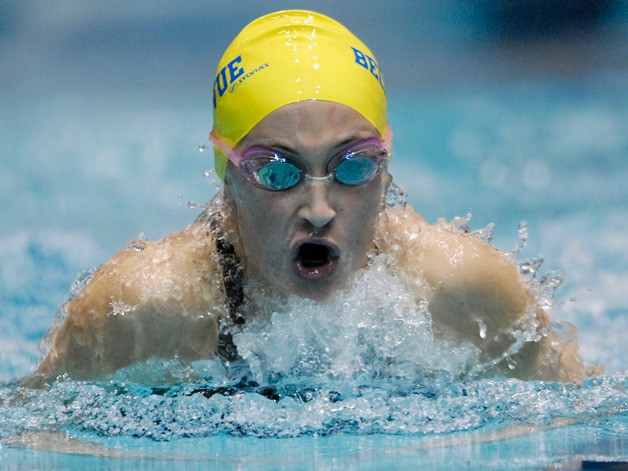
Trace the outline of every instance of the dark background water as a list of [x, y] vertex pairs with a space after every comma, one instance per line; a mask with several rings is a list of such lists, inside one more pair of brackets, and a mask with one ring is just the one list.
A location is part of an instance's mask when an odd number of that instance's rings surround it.
[[[228, 43], [245, 23], [269, 11], [295, 7], [316, 9], [342, 21], [375, 51], [383, 69], [390, 99], [390, 113], [396, 137], [396, 158], [392, 168], [401, 184], [410, 190], [410, 199], [429, 220], [473, 212], [479, 225], [492, 222], [511, 224], [573, 209], [574, 197], [586, 206], [626, 204], [626, 190], [603, 182], [626, 170], [626, 111], [628, 107], [628, 9], [624, 1], [598, 0], [472, 1], [304, 2], [218, 1], [85, 1], [45, 2], [4, 0], [0, 5], [0, 157], [0, 209], [4, 214], [0, 236], [23, 230], [59, 228], [91, 232], [109, 251], [140, 231], [157, 238], [189, 221], [193, 215], [180, 207], [190, 200], [205, 202], [214, 189], [197, 176], [212, 165], [210, 158], [195, 153], [211, 126], [211, 85], [216, 63]], [[594, 179], [586, 199], [560, 179], [571, 178], [575, 186]]]

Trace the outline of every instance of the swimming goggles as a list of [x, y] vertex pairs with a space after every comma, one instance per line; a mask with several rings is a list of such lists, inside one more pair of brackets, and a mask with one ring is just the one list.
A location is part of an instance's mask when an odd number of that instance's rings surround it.
[[293, 188], [303, 181], [330, 181], [334, 179], [341, 184], [349, 186], [357, 186], [365, 184], [374, 179], [381, 170], [389, 156], [389, 145], [387, 141], [383, 141], [378, 138], [371, 138], [358, 141], [350, 145], [331, 157], [326, 166], [326, 176], [320, 177], [313, 177], [308, 174], [300, 163], [293, 160], [282, 151], [264, 146], [254, 146], [247, 149], [240, 155], [233, 149], [213, 130], [209, 138], [215, 146], [223, 152], [232, 163], [237, 166], [249, 181], [261, 188], [273, 191], [283, 191]]

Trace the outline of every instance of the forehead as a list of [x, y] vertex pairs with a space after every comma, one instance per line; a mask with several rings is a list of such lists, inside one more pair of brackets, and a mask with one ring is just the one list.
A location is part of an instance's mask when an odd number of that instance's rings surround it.
[[292, 148], [315, 151], [324, 147], [328, 148], [353, 139], [364, 139], [372, 137], [380, 137], [378, 132], [370, 122], [356, 111], [344, 105], [332, 102], [317, 100], [312, 100], [286, 105], [274, 111], [260, 121], [238, 144], [237, 149], [244, 149], [253, 145], [282, 145]]

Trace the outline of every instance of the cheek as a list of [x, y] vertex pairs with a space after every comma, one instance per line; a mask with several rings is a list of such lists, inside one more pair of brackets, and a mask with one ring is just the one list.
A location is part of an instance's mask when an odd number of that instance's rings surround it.
[[385, 186], [381, 180], [377, 180], [362, 188], [358, 188], [356, 192], [351, 194], [350, 199], [345, 206], [350, 210], [347, 211], [356, 222], [361, 222], [365, 225], [372, 225], [373, 221], [383, 206]]
[[384, 185], [380, 182], [373, 182], [375, 184], [347, 194], [342, 205], [343, 210], [339, 218], [345, 221], [344, 225], [347, 232], [355, 247], [365, 250], [372, 244], [375, 232], [376, 221], [383, 206], [383, 201]]
[[240, 199], [238, 206], [238, 226], [245, 253], [250, 260], [262, 260], [281, 248], [282, 241], [280, 235], [285, 224], [285, 217], [280, 207], [272, 202], [268, 195], [259, 195], [249, 194]]

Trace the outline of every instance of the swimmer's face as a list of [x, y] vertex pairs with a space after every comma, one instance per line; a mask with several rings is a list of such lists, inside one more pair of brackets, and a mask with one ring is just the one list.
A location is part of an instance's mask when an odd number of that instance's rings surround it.
[[[304, 181], [287, 191], [269, 191], [253, 184], [230, 162], [226, 174], [225, 195], [234, 210], [243, 251], [247, 277], [283, 295], [293, 294], [317, 300], [326, 300], [337, 290], [346, 287], [355, 272], [366, 265], [368, 252], [372, 250], [375, 228], [390, 178], [385, 166], [374, 179], [362, 185], [352, 186], [343, 185], [335, 181]], [[355, 142], [380, 136], [371, 123], [353, 110], [343, 105], [322, 101], [307, 101], [284, 106], [270, 114], [252, 129], [240, 142], [235, 149], [239, 154], [255, 146], [267, 147], [281, 151], [303, 167], [311, 177], [325, 177], [327, 162], [334, 156]]]

